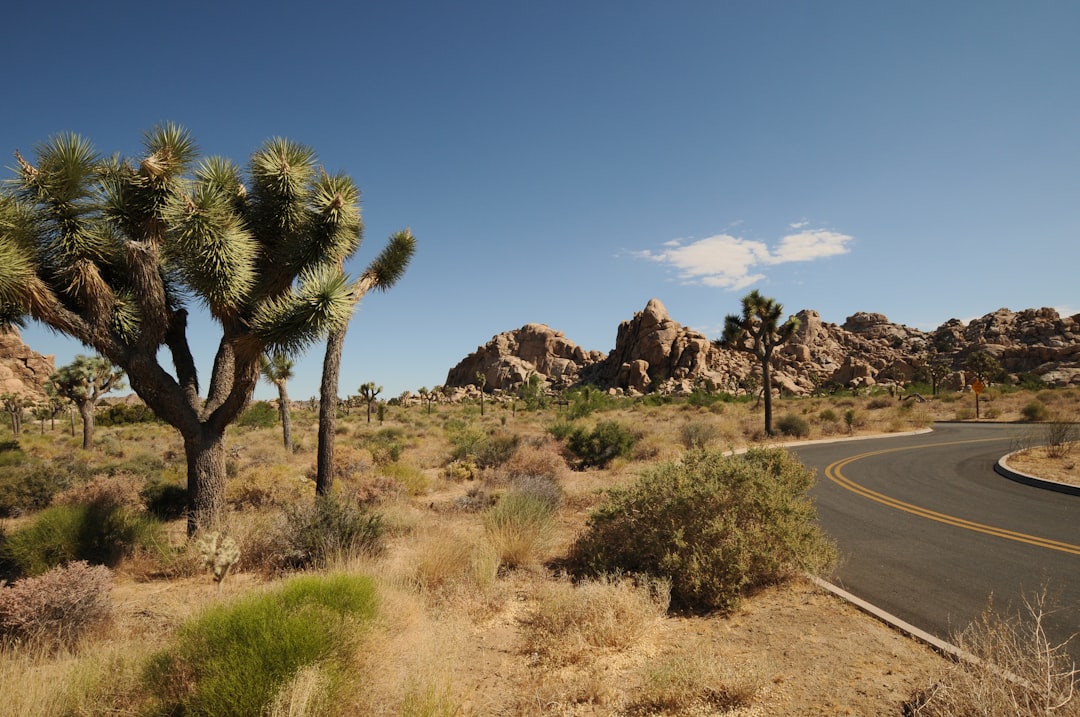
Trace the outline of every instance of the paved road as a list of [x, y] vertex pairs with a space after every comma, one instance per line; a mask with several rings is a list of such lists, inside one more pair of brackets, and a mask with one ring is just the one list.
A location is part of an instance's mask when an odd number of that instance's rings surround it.
[[[814, 494], [822, 527], [837, 540], [842, 560], [831, 580], [854, 594], [924, 630], [945, 639], [980, 615], [992, 594], [995, 607], [1019, 606], [1023, 595], [1039, 591], [1045, 584], [1061, 609], [1048, 619], [1048, 633], [1060, 641], [1080, 631], [1080, 498], [1031, 487], [1006, 479], [992, 471], [995, 460], [1016, 447], [1018, 440], [1032, 432], [1031, 426], [992, 424], [936, 424], [933, 433], [803, 446], [793, 449], [806, 464], [818, 468], [819, 478]], [[1080, 636], [1071, 643], [1070, 653], [1080, 661]]]

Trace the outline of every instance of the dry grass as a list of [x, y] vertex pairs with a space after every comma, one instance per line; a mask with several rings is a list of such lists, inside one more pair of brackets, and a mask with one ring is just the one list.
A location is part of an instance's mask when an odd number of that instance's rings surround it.
[[920, 717], [949, 717], [962, 714], [981, 714], [1005, 717], [1011, 715], [1039, 717], [1054, 715], [1065, 717], [1080, 715], [1080, 670], [1067, 652], [1067, 643], [1059, 644], [1050, 641], [1043, 626], [1052, 609], [1044, 590], [1033, 596], [1025, 597], [1023, 605], [1017, 612], [998, 612], [990, 602], [978, 620], [954, 636], [953, 642], [974, 659], [959, 661], [941, 674], [929, 687], [919, 692], [911, 705], [911, 713]]
[[664, 617], [668, 607], [669, 589], [666, 584], [653, 582], [640, 584], [630, 579], [609, 578], [586, 581], [576, 584], [561, 580], [547, 583], [540, 589], [535, 606], [521, 619], [522, 631], [521, 652], [537, 662], [555, 666], [562, 666], [600, 659], [606, 655], [633, 647]]
[[[336, 488], [342, 496], [369, 494], [389, 529], [387, 549], [377, 557], [344, 558], [330, 569], [364, 572], [377, 580], [382, 609], [344, 675], [317, 666], [299, 672], [280, 690], [269, 715], [497, 715], [766, 714], [771, 715], [896, 714], [916, 690], [938, 680], [944, 660], [808, 584], [798, 582], [757, 592], [729, 617], [681, 617], [666, 615], [656, 590], [613, 579], [574, 585], [549, 569], [549, 560], [564, 555], [604, 488], [634, 480], [649, 463], [680, 456], [687, 440], [702, 439], [713, 449], [737, 448], [762, 438], [760, 408], [738, 402], [708, 407], [635, 405], [599, 415], [631, 425], [643, 437], [635, 455], [601, 470], [570, 471], [559, 447], [545, 432], [559, 417], [557, 409], [516, 413], [490, 404], [483, 418], [474, 407], [390, 408], [385, 426], [402, 430], [403, 461], [425, 475], [422, 489], [387, 484], [362, 441], [381, 428], [357, 415], [342, 417], [338, 448], [342, 466]], [[0, 687], [6, 715], [137, 714], [141, 708], [139, 676], [148, 658], [169, 642], [177, 627], [206, 606], [275, 584], [275, 578], [258, 567], [270, 562], [283, 505], [311, 499], [316, 426], [309, 415], [294, 412], [295, 452], [284, 452], [277, 428], [230, 433], [230, 532], [241, 546], [241, 571], [229, 577], [218, 597], [211, 577], [178, 559], [172, 569], [154, 568], [149, 556], [137, 556], [118, 565], [111, 627], [69, 651], [50, 654], [8, 649], [0, 653]], [[519, 476], [545, 477], [560, 486], [562, 498], [541, 543], [522, 549], [512, 560], [485, 526], [484, 510], [462, 510], [467, 494], [506, 494]], [[852, 409], [856, 434], [920, 428], [935, 418], [952, 418], [971, 396], [954, 401], [933, 400], [910, 408], [896, 401], [870, 409], [865, 398], [779, 400], [774, 410], [806, 417], [812, 439], [848, 434], [845, 412]], [[452, 419], [485, 431], [511, 431], [521, 439], [515, 456], [477, 481], [447, 481], [442, 476], [452, 450], [445, 428]], [[182, 469], [182, 446], [173, 431], [152, 427], [98, 429], [110, 448], [86, 457], [91, 462], [136, 455], [131, 443], [164, 459], [169, 477]], [[25, 434], [24, 451], [47, 459], [77, 452], [77, 442], [62, 434]], [[1031, 396], [1002, 394], [983, 402], [1004, 420], [1016, 419]], [[1055, 392], [1043, 401], [1060, 411], [1077, 404], [1075, 395]], [[182, 521], [171, 534], [179, 547], [184, 534]], [[3, 523], [8, 533], [29, 518]]]

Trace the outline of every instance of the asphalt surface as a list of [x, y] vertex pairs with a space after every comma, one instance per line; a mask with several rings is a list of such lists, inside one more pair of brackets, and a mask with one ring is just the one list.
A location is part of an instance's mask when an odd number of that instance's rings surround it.
[[[1038, 433], [1031, 425], [945, 423], [924, 434], [800, 446], [792, 449], [805, 463], [818, 469], [818, 482], [813, 491], [821, 525], [836, 541], [842, 558], [830, 581], [876, 606], [940, 638], [951, 641], [955, 633], [980, 616], [991, 598], [995, 609], [1021, 610], [1024, 598], [1045, 590], [1056, 610], [1045, 619], [1047, 634], [1060, 643], [1080, 631], [1080, 497], [1024, 485], [994, 473], [995, 461]], [[1072, 656], [1080, 662], [1079, 636], [1068, 646]]]

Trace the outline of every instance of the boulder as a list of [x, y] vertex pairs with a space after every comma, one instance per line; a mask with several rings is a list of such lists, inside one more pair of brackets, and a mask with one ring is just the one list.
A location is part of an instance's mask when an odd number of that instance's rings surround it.
[[49, 377], [55, 370], [55, 360], [53, 355], [43, 355], [35, 351], [24, 343], [17, 329], [12, 328], [0, 331], [0, 393], [12, 393], [31, 400], [38, 401], [47, 399], [44, 387]]

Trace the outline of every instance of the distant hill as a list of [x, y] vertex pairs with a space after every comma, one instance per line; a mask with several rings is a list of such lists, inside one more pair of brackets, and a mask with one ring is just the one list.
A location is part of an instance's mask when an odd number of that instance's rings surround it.
[[[1017, 312], [1003, 308], [966, 324], [954, 318], [929, 333], [891, 322], [883, 314], [858, 312], [839, 325], [823, 322], [816, 310], [799, 311], [800, 326], [795, 336], [774, 355], [774, 386], [793, 395], [805, 395], [824, 385], [850, 388], [907, 382], [915, 378], [932, 350], [955, 372], [948, 380], [955, 389], [965, 385], [959, 371], [964, 359], [975, 350], [992, 354], [1014, 378], [1030, 373], [1048, 386], [1080, 386], [1080, 314], [1062, 318], [1054, 308], [1029, 309]], [[585, 383], [629, 393], [653, 391], [683, 395], [704, 382], [734, 392], [759, 370], [747, 354], [717, 347], [704, 335], [672, 320], [662, 302], [654, 298], [630, 319], [619, 324], [615, 347], [607, 354], [582, 349], [559, 332], [543, 324], [531, 324], [497, 335], [448, 371], [445, 387], [464, 388], [474, 385], [478, 372], [486, 377], [485, 390], [514, 390], [534, 374], [557, 389]]]

